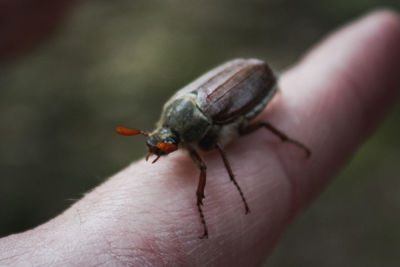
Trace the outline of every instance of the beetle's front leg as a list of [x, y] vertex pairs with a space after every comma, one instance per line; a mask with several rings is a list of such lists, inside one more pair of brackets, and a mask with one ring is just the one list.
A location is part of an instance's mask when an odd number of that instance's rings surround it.
[[200, 173], [199, 182], [196, 193], [197, 199], [197, 205], [204, 231], [202, 236], [200, 236], [201, 240], [203, 238], [208, 238], [208, 230], [203, 211], [201, 207], [203, 204], [203, 199], [205, 198], [204, 191], [206, 183], [206, 170], [207, 168], [205, 163], [196, 150], [190, 147], [188, 149], [191, 157], [200, 170]]
[[240, 135], [245, 135], [253, 132], [261, 128], [262, 127], [264, 127], [269, 130], [276, 135], [284, 142], [289, 142], [294, 144], [301, 148], [305, 151], [307, 158], [310, 157], [311, 153], [310, 149], [309, 149], [304, 145], [298, 141], [295, 140], [290, 138], [285, 134], [277, 129], [269, 123], [262, 120], [255, 122], [246, 126], [246, 127], [240, 129], [239, 131]]

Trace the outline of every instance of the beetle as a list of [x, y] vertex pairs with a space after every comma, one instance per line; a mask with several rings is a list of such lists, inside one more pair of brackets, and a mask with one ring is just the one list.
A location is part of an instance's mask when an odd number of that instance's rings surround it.
[[304, 150], [308, 158], [312, 152], [303, 144], [291, 138], [267, 122], [262, 120], [250, 123], [253, 118], [262, 111], [278, 90], [278, 77], [265, 62], [258, 59], [236, 59], [227, 62], [213, 69], [178, 91], [168, 100], [164, 106], [161, 117], [153, 131], [149, 133], [140, 130], [119, 126], [115, 128], [116, 132], [123, 135], [134, 135], [141, 134], [147, 137], [146, 142], [149, 151], [146, 160], [153, 154], [157, 157], [151, 162], [154, 163], [162, 156], [174, 152], [180, 147], [187, 150], [200, 171], [199, 181], [196, 193], [198, 210], [203, 228], [203, 234], [199, 238], [208, 238], [208, 229], [202, 209], [206, 182], [206, 164], [199, 154], [198, 149], [206, 151], [217, 149], [221, 156], [225, 167], [231, 180], [237, 189], [244, 204], [245, 214], [251, 212], [242, 191], [236, 180], [223, 147], [237, 137], [251, 133], [260, 128], [266, 128], [276, 135], [283, 141], [293, 143]]

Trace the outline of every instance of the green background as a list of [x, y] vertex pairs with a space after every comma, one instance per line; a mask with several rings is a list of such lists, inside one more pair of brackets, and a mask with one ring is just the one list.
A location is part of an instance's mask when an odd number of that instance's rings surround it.
[[[286, 1], [282, 0], [262, 1], [174, 1], [170, 0], [142, 1], [123, 0], [113, 1], [85, 1], [74, 7], [51, 38], [23, 57], [8, 63], [0, 67], [0, 211], [0, 236], [29, 229], [57, 215], [85, 193], [131, 162], [145, 154], [144, 137], [121, 138], [112, 131], [115, 125], [122, 124], [146, 130], [151, 129], [158, 118], [163, 103], [175, 91], [210, 68], [224, 61], [238, 57], [255, 57], [265, 59], [276, 69], [283, 71], [296, 61], [316, 42], [336, 28], [372, 9], [383, 5], [400, 8], [398, 1], [359, 0], [351, 1]], [[293, 223], [273, 252], [265, 266], [393, 266], [400, 264], [400, 190], [399, 167], [400, 106], [398, 103], [381, 127], [356, 154], [354, 158], [318, 199]]]

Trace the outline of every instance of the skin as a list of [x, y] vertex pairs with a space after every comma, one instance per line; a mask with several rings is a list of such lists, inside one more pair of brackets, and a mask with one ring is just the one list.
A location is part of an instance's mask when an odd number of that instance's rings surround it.
[[350, 24], [330, 35], [315, 47], [298, 63], [282, 75], [280, 92], [257, 119], [265, 119], [289, 135], [310, 147], [313, 153], [311, 159], [306, 159], [302, 150], [295, 146], [283, 143], [265, 129], [241, 138], [226, 147], [226, 151], [238, 181], [250, 205], [251, 213], [245, 216], [243, 204], [237, 191], [230, 181], [217, 151], [201, 154], [209, 166], [204, 210], [209, 229], [209, 240], [199, 240], [202, 229], [196, 208], [195, 188], [197, 184], [198, 170], [185, 151], [177, 151], [151, 165], [142, 159], [130, 165], [87, 194], [62, 214], [46, 223], [26, 232], [9, 236], [0, 240], [0, 265], [21, 265], [25, 263], [36, 265], [75, 265], [82, 266], [106, 264], [111, 265], [183, 265], [254, 266], [264, 261], [284, 230], [297, 213], [315, 197], [332, 178], [381, 120], [394, 100], [400, 86], [400, 17], [391, 11], [376, 11]]

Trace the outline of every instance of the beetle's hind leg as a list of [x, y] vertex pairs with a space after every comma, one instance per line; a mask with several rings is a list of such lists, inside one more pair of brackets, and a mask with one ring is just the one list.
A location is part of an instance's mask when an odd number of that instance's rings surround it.
[[198, 153], [197, 153], [195, 149], [194, 149], [190, 147], [188, 149], [191, 157], [200, 170], [200, 174], [199, 181], [196, 193], [197, 199], [197, 205], [203, 227], [203, 235], [198, 238], [204, 239], [202, 238], [208, 238], [208, 230], [203, 211], [201, 207], [203, 204], [202, 200], [205, 198], [204, 191], [206, 183], [206, 170], [207, 168], [205, 163]]
[[310, 149], [309, 149], [304, 145], [298, 141], [295, 140], [290, 138], [285, 134], [277, 129], [269, 123], [262, 120], [261, 120], [254, 123], [250, 124], [243, 128], [239, 130], [240, 135], [245, 135], [253, 132], [263, 127], [269, 130], [276, 135], [284, 142], [288, 142], [293, 144], [301, 148], [305, 151], [307, 158], [310, 157], [311, 153]]
[[247, 202], [241, 189], [239, 185], [236, 180], [229, 162], [226, 155], [225, 151], [223, 149], [222, 145], [218, 143], [216, 143], [216, 147], [220, 153], [221, 156], [223, 160], [225, 166], [228, 172], [229, 176], [231, 180], [234, 184], [239, 192], [245, 207], [245, 212], [247, 215], [250, 211]]

